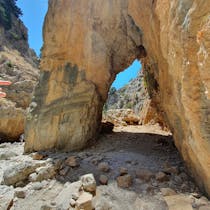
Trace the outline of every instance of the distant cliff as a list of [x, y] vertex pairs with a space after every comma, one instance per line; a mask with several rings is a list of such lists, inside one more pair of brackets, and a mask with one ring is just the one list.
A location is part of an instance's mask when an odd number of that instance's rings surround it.
[[8, 80], [12, 82], [11, 86], [4, 89], [7, 94], [7, 98], [0, 101], [0, 141], [15, 140], [19, 139], [19, 137], [24, 131], [25, 110], [28, 106], [31, 100], [33, 90], [36, 83], [39, 77], [39, 72], [38, 67], [39, 61], [34, 51], [29, 48], [27, 28], [25, 27], [23, 23], [20, 19], [22, 13], [20, 9], [16, 6], [16, 0], [0, 0], [0, 79]]
[[142, 71], [139, 71], [139, 72], [136, 78], [132, 79], [128, 84], [118, 90], [115, 89], [117, 88], [112, 87], [109, 92], [107, 101], [104, 107], [104, 111], [112, 109], [132, 109], [137, 115], [141, 110], [145, 101], [149, 99], [149, 95], [147, 91], [145, 82]]

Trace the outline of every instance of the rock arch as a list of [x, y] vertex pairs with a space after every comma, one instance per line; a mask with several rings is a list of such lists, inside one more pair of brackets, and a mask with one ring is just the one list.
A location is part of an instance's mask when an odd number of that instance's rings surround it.
[[162, 113], [173, 131], [176, 145], [200, 185], [210, 194], [210, 122], [209, 118], [210, 108], [209, 81], [210, 77], [209, 70], [210, 65], [207, 56], [210, 51], [208, 37], [210, 33], [209, 25], [210, 5], [208, 1], [195, 0], [191, 1], [163, 0], [92, 0], [86, 1], [76, 0], [50, 0], [49, 9], [45, 20], [43, 57], [41, 66], [42, 70], [40, 81], [36, 88], [27, 119], [25, 132], [26, 136], [25, 152], [49, 149], [73, 150], [82, 148], [90, 141], [94, 140], [97, 136], [103, 103], [106, 99], [109, 88], [117, 73], [128, 67], [135, 58], [141, 58], [150, 86], [150, 93], [158, 111]]

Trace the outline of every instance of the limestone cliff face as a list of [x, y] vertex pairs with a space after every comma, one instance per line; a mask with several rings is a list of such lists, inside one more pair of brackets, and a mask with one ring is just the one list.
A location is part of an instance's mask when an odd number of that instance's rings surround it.
[[199, 183], [210, 194], [210, 122], [209, 118], [210, 108], [210, 95], [209, 91], [210, 85], [210, 65], [208, 57], [210, 50], [209, 36], [210, 32], [210, 2], [205, 0], [188, 0], [184, 1], [170, 0], [91, 0], [87, 1], [61, 0], [51, 0], [49, 4], [49, 10], [45, 21], [44, 34], [45, 41], [43, 54], [41, 79], [36, 89], [35, 95], [28, 118], [26, 129], [26, 140], [25, 151], [29, 151], [55, 148], [66, 150], [72, 150], [84, 147], [88, 141], [95, 138], [98, 131], [102, 107], [107, 95], [109, 88], [117, 73], [128, 67], [135, 58], [141, 59], [143, 64], [145, 79], [148, 84], [148, 90], [157, 109], [165, 118], [174, 134], [175, 142], [183, 157]]

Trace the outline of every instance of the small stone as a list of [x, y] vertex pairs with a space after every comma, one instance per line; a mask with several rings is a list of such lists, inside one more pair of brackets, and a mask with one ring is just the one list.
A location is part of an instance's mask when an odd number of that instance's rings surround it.
[[75, 156], [70, 156], [65, 162], [68, 166], [72, 167], [76, 167], [80, 165], [79, 164]]
[[197, 193], [191, 193], [192, 196], [198, 199], [201, 198], [201, 195]]
[[128, 169], [123, 167], [122, 167], [118, 170], [120, 171], [120, 175], [123, 175], [128, 174]]
[[149, 192], [150, 192], [154, 189], [153, 188], [150, 184], [145, 183], [147, 184], [142, 184], [140, 187], [141, 190], [146, 193]]
[[97, 165], [98, 165], [98, 160], [99, 159], [96, 158], [92, 159], [91, 163], [92, 161], [92, 164]]
[[51, 203], [49, 203], [53, 206], [56, 206], [56, 202], [55, 201], [51, 201]]
[[36, 153], [32, 155], [33, 160], [40, 160], [44, 159], [44, 155], [39, 153]]
[[54, 166], [50, 164], [48, 164], [48, 165], [37, 168], [36, 171], [37, 174], [36, 181], [41, 181], [47, 179], [52, 179], [56, 174], [56, 172]]
[[196, 205], [199, 206], [204, 206], [208, 204], [209, 202], [207, 198], [203, 196], [200, 198], [195, 200]]
[[183, 182], [181, 178], [182, 177], [176, 176], [175, 175], [174, 180], [177, 184], [181, 185]]
[[163, 172], [158, 172], [155, 176], [156, 180], [160, 182], [168, 181], [169, 179], [167, 175]]
[[164, 171], [166, 174], [170, 174], [177, 175], [179, 172], [178, 168], [174, 166], [170, 167], [168, 167], [164, 169]]
[[155, 176], [154, 175], [150, 170], [144, 169], [139, 169], [141, 170], [136, 170], [136, 177], [142, 180], [146, 181], [150, 181], [151, 178]]
[[34, 173], [30, 174], [28, 179], [29, 179], [30, 182], [36, 182], [37, 180], [37, 173]]
[[181, 186], [181, 190], [183, 191], [187, 191], [188, 189], [188, 184], [187, 183], [183, 183]]
[[100, 175], [100, 176], [99, 180], [100, 184], [105, 185], [107, 185], [108, 181], [108, 177], [104, 175]]
[[157, 182], [153, 182], [152, 185], [154, 187], [158, 187], [158, 183]]
[[75, 207], [76, 203], [77, 202], [73, 199], [70, 200], [70, 205], [73, 207]]
[[88, 192], [95, 192], [96, 190], [96, 182], [94, 177], [93, 174], [88, 174], [83, 176], [80, 178], [80, 179], [82, 183], [83, 189]]
[[79, 197], [77, 201], [76, 202], [76, 210], [92, 210], [92, 198], [93, 198], [92, 194], [91, 194], [87, 192], [83, 192]]
[[167, 196], [176, 195], [176, 193], [173, 189], [169, 188], [161, 188], [160, 190], [163, 196]]
[[72, 195], [72, 199], [74, 199], [76, 201], [79, 197], [79, 193], [73, 193]]
[[117, 177], [117, 182], [119, 187], [125, 188], [129, 188], [132, 184], [132, 179], [131, 175], [127, 174], [122, 176]]
[[39, 210], [55, 210], [59, 209], [55, 206], [44, 204], [46, 205], [41, 206], [41, 209]]
[[70, 168], [68, 166], [66, 167], [64, 167], [61, 171], [60, 169], [59, 173], [61, 176], [66, 176], [69, 171]]
[[27, 184], [23, 181], [21, 181], [17, 183], [16, 182], [15, 187], [21, 187], [21, 188], [25, 186]]
[[32, 189], [35, 190], [40, 190], [44, 187], [43, 186], [41, 182], [34, 182], [32, 186]]
[[15, 197], [24, 199], [26, 197], [26, 193], [25, 190], [24, 190], [20, 188], [16, 188], [15, 191]]
[[105, 172], [109, 172], [110, 168], [108, 163], [106, 162], [101, 162], [100, 164], [99, 162], [98, 168], [100, 171]]

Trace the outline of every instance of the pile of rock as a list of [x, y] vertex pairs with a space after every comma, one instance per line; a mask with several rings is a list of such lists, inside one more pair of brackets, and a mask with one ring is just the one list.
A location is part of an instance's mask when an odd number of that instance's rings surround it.
[[109, 109], [103, 116], [103, 120], [109, 122], [113, 123], [116, 126], [121, 126], [134, 125], [138, 125], [140, 120], [138, 116], [136, 115], [132, 109]]

